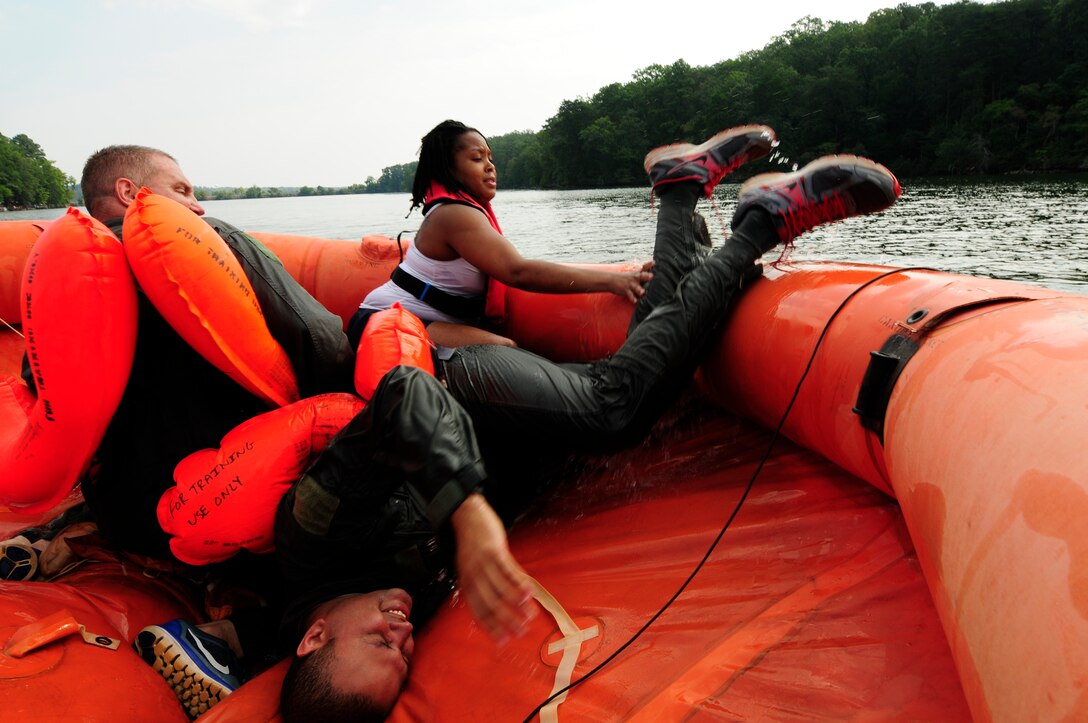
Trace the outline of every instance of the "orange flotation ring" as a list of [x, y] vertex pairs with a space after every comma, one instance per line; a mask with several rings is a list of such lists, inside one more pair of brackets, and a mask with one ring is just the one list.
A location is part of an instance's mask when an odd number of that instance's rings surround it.
[[37, 389], [36, 400], [19, 380], [8, 378], [0, 392], [0, 419], [6, 420], [0, 430], [0, 503], [28, 513], [49, 509], [67, 495], [88, 466], [122, 395], [132, 363], [136, 334], [136, 292], [120, 242], [104, 225], [74, 209], [48, 226], [33, 247], [22, 279], [22, 315], [28, 358]]
[[289, 358], [267, 329], [261, 309], [245, 275], [228, 246], [208, 224], [177, 202], [142, 189], [125, 214], [123, 230], [125, 251], [134, 274], [144, 292], [166, 320], [189, 344], [219, 369], [256, 395], [278, 407], [298, 400], [297, 384]]
[[253, 418], [241, 424], [225, 436], [219, 449], [206, 449], [190, 454], [177, 465], [175, 472], [176, 485], [164, 492], [157, 506], [157, 518], [164, 531], [171, 535], [170, 546], [174, 555], [185, 563], [200, 565], [226, 560], [244, 548], [256, 553], [270, 552], [274, 549], [273, 524], [276, 506], [283, 495], [299, 477], [314, 457], [326, 448], [332, 437], [363, 409], [365, 403], [353, 395], [333, 393], [311, 397]]

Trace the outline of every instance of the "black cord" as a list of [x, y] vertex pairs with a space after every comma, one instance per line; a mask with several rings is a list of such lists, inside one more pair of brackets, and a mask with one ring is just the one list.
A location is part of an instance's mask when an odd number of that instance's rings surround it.
[[600, 663], [581, 677], [551, 695], [541, 703], [523, 720], [528, 723], [539, 714], [542, 708], [558, 697], [594, 676], [634, 643], [663, 615], [687, 588], [704, 566], [744, 504], [762, 469], [772, 453], [786, 420], [813, 365], [816, 355], [824, 340], [832, 323], [852, 299], [864, 289], [889, 276], [909, 271], [935, 271], [928, 267], [911, 267], [894, 269], [876, 276], [857, 287], [841, 302], [826, 322], [812, 350], [810, 357], [787, 406], [774, 430], [765, 452], [751, 476], [742, 494], [731, 513], [701, 559], [690, 574], [662, 607], [625, 642]]
[[414, 231], [408, 230], [403, 230], [396, 236], [396, 240], [399, 254], [399, 262], [403, 263], [405, 254], [404, 249], [402, 243], [402, 236], [406, 233], [415, 233]]

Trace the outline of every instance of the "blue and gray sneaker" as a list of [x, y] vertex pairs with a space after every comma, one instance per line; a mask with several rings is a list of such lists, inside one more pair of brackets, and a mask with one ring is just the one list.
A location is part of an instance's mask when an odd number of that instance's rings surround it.
[[132, 645], [138, 654], [168, 682], [188, 715], [194, 719], [205, 712], [241, 685], [239, 661], [225, 641], [202, 631], [183, 620], [177, 619], [164, 624], [145, 627], [137, 635]]
[[770, 127], [762, 125], [748, 125], [723, 130], [698, 146], [688, 143], [671, 144], [653, 149], [644, 158], [644, 167], [655, 190], [665, 184], [683, 181], [694, 181], [703, 185], [704, 195], [709, 198], [714, 188], [724, 176], [749, 161], [766, 156], [777, 143], [774, 131]]

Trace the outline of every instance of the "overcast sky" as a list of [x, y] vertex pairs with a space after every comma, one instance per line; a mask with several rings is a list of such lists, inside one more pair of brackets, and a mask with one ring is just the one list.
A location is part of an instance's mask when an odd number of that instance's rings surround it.
[[805, 15], [836, 21], [862, 21], [874, 10], [899, 4], [891, 0], [686, 0], [682, 2], [567, 0], [384, 1], [368, 0], [3, 0], [0, 6], [0, 133], [8, 137], [23, 133], [35, 140], [62, 171], [77, 178], [88, 154], [114, 142], [150, 145], [174, 154], [194, 184], [209, 186], [342, 186], [379, 176], [383, 167], [414, 160], [422, 134], [446, 117], [461, 120], [489, 135], [541, 128], [563, 100], [589, 96], [608, 83], [629, 81], [637, 69], [683, 59], [692, 65], [708, 65], [762, 47]]

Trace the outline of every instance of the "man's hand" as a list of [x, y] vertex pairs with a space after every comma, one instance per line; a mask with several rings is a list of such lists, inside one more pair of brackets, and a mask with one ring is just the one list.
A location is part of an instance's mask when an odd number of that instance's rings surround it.
[[451, 522], [456, 538], [456, 561], [461, 589], [475, 617], [500, 643], [512, 635], [519, 635], [525, 626], [535, 615], [530, 578], [514, 559], [509, 549], [505, 529], [500, 519], [481, 494], [474, 493], [467, 498], [452, 515]]

